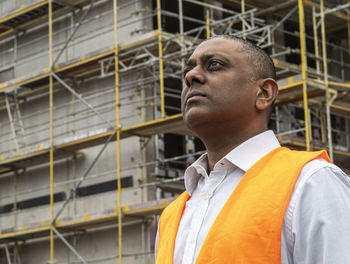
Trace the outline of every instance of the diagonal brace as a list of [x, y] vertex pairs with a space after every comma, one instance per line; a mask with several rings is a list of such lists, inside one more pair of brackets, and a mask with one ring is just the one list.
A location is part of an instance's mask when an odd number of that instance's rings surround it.
[[[288, 14], [284, 16], [284, 18], [275, 25], [272, 28], [270, 34], [269, 32], [269, 36], [271, 34], [287, 20], [298, 8], [298, 6], [295, 6], [292, 10], [288, 12]], [[262, 43], [263, 43], [268, 36], [267, 34], [266, 36], [259, 40], [259, 41], [258, 45]]]
[[74, 247], [70, 245], [68, 241], [58, 232], [56, 228], [52, 226], [52, 229], [54, 232], [63, 242], [79, 259], [85, 264], [87, 264], [87, 263], [82, 257], [74, 248]]
[[73, 89], [65, 82], [58, 76], [53, 72], [51, 73], [53, 77], [67, 89], [83, 103], [89, 108], [101, 119], [110, 125], [110, 127], [114, 128], [114, 127], [111, 122], [105, 119], [97, 110], [82, 97]]
[[71, 40], [75, 34], [78, 29], [81, 25], [83, 21], [93, 6], [95, 0], [91, 0], [89, 8], [88, 8], [80, 18], [73, 31], [69, 37], [64, 45], [59, 52], [52, 65], [49, 66], [53, 68], [51, 69], [54, 70], [54, 65], [56, 64], [63, 53], [63, 51], [67, 48], [68, 44]]
[[80, 180], [75, 187], [76, 188], [71, 189], [69, 198], [65, 200], [64, 204], [62, 206], [55, 216], [52, 224], [55, 225], [57, 220], [57, 219], [67, 205], [73, 198], [76, 191], [77, 190], [88, 175], [96, 163], [97, 161], [103, 153], [109, 143], [115, 135], [117, 131], [116, 129], [114, 132], [114, 133], [111, 134], [106, 141], [104, 145], [97, 155], [93, 161], [84, 173]]

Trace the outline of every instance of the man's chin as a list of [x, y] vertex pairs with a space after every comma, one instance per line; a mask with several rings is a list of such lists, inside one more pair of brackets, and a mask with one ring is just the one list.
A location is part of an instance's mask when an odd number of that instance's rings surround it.
[[188, 128], [194, 132], [195, 132], [196, 128], [201, 126], [208, 121], [209, 117], [209, 114], [199, 110], [200, 109], [190, 109], [190, 110], [183, 113], [183, 119], [185, 124]]

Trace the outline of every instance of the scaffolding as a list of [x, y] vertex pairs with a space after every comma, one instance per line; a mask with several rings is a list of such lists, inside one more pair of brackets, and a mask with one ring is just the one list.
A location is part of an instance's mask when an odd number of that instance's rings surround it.
[[[43, 0], [20, 8], [0, 19], [0, 79], [0, 99], [1, 127], [0, 144], [1, 148], [0, 179], [13, 179], [14, 190], [0, 197], [0, 248], [4, 253], [6, 263], [21, 263], [21, 250], [27, 240], [48, 239], [50, 246], [49, 263], [55, 263], [55, 241], [61, 241], [75, 257], [70, 263], [97, 263], [113, 259], [121, 263], [130, 256], [140, 256], [151, 263], [152, 247], [150, 242], [146, 245], [145, 232], [152, 232], [150, 226], [156, 224], [157, 216], [183, 189], [183, 169], [204, 151], [183, 122], [179, 106], [184, 62], [203, 39], [220, 34], [230, 34], [248, 39], [270, 52], [276, 67], [280, 93], [270, 123], [282, 145], [297, 149], [314, 150], [326, 148], [332, 160], [349, 173], [350, 127], [349, 119], [350, 57], [350, 3], [338, 4], [298, 0], [267, 4], [260, 1], [220, 1], [215, 4], [193, 0], [178, 0], [175, 7], [170, 7], [160, 0], [153, 1], [134, 0], [120, 3], [116, 0]], [[115, 179], [118, 185], [114, 190], [116, 204], [99, 212], [67, 213], [86, 182], [104, 181]], [[103, 229], [107, 227], [116, 228], [118, 232], [117, 251], [112, 255], [88, 260], [67, 238], [83, 231]], [[24, 203], [18, 197], [28, 197], [36, 193], [49, 196], [49, 218], [28, 223], [20, 217], [20, 210]], [[62, 161], [84, 158], [91, 148], [99, 148], [78, 178], [55, 181], [56, 166]], [[49, 183], [18, 192], [18, 179], [36, 167], [49, 166]], [[141, 224], [142, 252], [127, 254], [123, 249], [123, 226]], [[123, 165], [122, 143], [135, 137], [139, 139], [141, 162], [127, 166]], [[112, 143], [115, 142], [115, 169], [93, 174], [95, 166]], [[181, 153], [169, 155], [166, 151], [173, 146], [171, 134], [181, 139], [184, 147]], [[122, 194], [136, 190], [141, 192], [140, 202], [124, 203]], [[123, 186], [127, 180], [124, 173], [137, 171], [141, 175], [135, 186]], [[201, 17], [189, 16], [183, 5], [201, 10]], [[81, 53], [82, 46], [89, 41], [97, 41], [99, 49], [88, 47]], [[155, 148], [154, 158], [148, 161], [145, 153], [148, 148]], [[47, 107], [38, 107], [33, 104], [37, 100], [47, 101]], [[33, 62], [48, 61], [45, 67], [36, 67]], [[37, 30], [47, 29], [47, 35], [36, 35]], [[338, 42], [334, 42], [334, 32], [341, 34]], [[102, 12], [92, 13], [98, 7], [102, 7]], [[109, 78], [113, 78], [113, 84], [105, 82]], [[37, 37], [25, 39], [30, 33]], [[65, 100], [57, 99], [61, 93]], [[86, 83], [96, 86], [90, 89]], [[102, 104], [99, 98], [105, 99]]]

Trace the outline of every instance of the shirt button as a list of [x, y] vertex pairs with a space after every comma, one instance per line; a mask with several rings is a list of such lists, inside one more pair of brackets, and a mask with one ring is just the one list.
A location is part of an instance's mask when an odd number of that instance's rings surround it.
[[221, 164], [222, 166], [226, 164], [224, 162], [220, 162], [220, 166]]
[[197, 174], [201, 175], [201, 171], [200, 168], [196, 168], [196, 170]]
[[202, 195], [202, 199], [204, 200], [208, 200], [209, 199], [209, 195], [206, 193]]
[[195, 238], [191, 238], [191, 244], [195, 244]]

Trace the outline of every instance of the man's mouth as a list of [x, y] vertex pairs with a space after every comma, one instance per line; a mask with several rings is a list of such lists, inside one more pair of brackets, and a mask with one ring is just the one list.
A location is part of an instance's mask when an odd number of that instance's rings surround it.
[[203, 93], [195, 91], [192, 92], [191, 91], [187, 97], [186, 102], [187, 104], [190, 101], [194, 101], [200, 99], [204, 97], [205, 97], [207, 96]]

